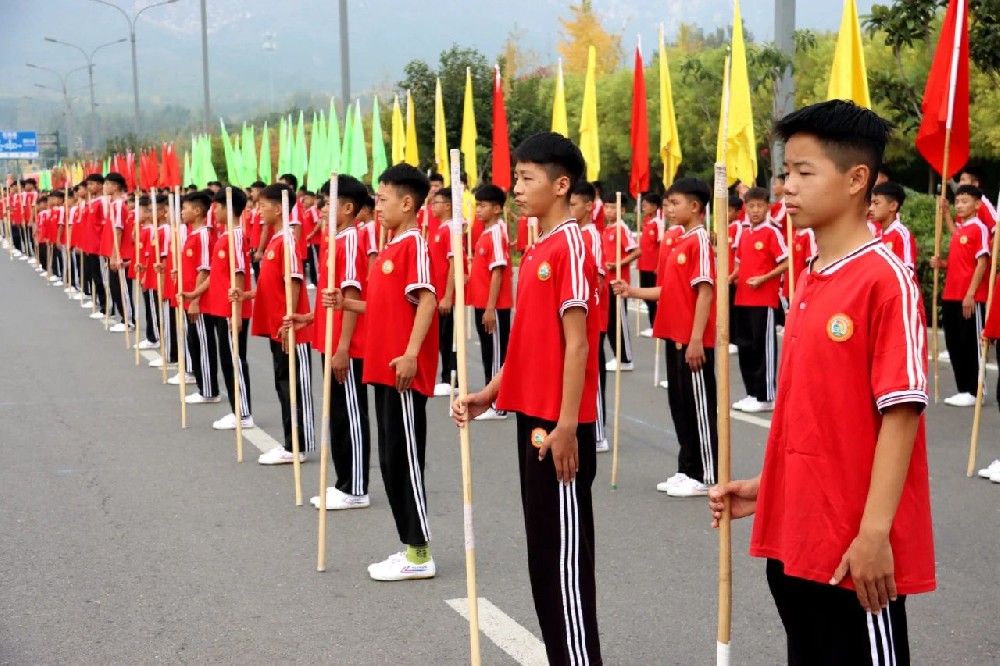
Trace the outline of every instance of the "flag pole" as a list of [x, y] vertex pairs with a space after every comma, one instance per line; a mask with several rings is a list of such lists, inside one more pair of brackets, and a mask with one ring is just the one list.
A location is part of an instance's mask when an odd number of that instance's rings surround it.
[[[731, 441], [729, 404], [730, 394], [729, 318], [728, 280], [720, 279], [725, 274], [728, 278], [729, 254], [728, 236], [726, 242], [720, 242], [719, 231], [726, 222], [721, 218], [728, 206], [728, 176], [726, 168], [730, 92], [728, 84], [723, 91], [723, 105], [724, 113], [722, 121], [721, 154], [714, 170], [716, 245], [716, 350], [725, 350], [716, 354], [717, 370], [719, 374], [717, 385], [717, 425], [719, 460], [718, 465], [718, 484], [725, 484], [731, 480]], [[730, 662], [730, 647], [732, 623], [732, 574], [731, 509], [730, 500], [727, 495], [719, 525], [718, 597], [717, 666], [728, 666]], [[725, 58], [725, 81], [729, 82], [730, 57]]]
[[[107, 332], [109, 328], [110, 315], [112, 308], [112, 304], [110, 286], [110, 259], [102, 264], [107, 269], [107, 273], [104, 277], [105, 298], [105, 311], [103, 321], [104, 328]], [[111, 223], [110, 214], [110, 195], [102, 195], [103, 208], [104, 214], [108, 220], [108, 223]], [[112, 227], [112, 236], [114, 231]]]
[[[643, 223], [641, 208], [642, 198], [642, 191], [637, 193], [636, 210], [636, 227], [637, 237], [641, 240], [643, 231], [642, 227]], [[636, 312], [635, 316], [636, 320], [635, 327], [636, 335], [639, 336], [641, 321], [641, 304], [645, 302], [641, 299], [637, 299], [636, 306]], [[638, 271], [635, 272], [638, 278]]]
[[[242, 364], [240, 344], [240, 327], [242, 323], [242, 303], [234, 300], [231, 304], [231, 314], [230, 327], [233, 373], [233, 383], [234, 393], [233, 397], [235, 422], [237, 458], [238, 463], [243, 462], [242, 401], [242, 389], [241, 385], [242, 369]], [[227, 248], [229, 263], [229, 280], [230, 288], [234, 288], [236, 279], [235, 240], [233, 235], [235, 230], [232, 191], [232, 187], [226, 187], [227, 226]], [[244, 283], [248, 277], [244, 266]]]
[[[287, 344], [289, 383], [289, 396], [291, 419], [292, 449], [295, 498], [296, 506], [302, 506], [301, 467], [299, 456], [300, 448], [299, 440], [296, 352], [296, 339], [294, 325], [290, 325], [287, 334]], [[289, 194], [287, 188], [282, 190], [282, 218], [284, 278], [284, 287], [286, 306], [286, 316], [290, 318], [296, 308], [292, 305], [291, 251], [289, 244], [295, 242], [294, 234], [292, 233], [289, 220]], [[321, 498], [321, 503], [325, 502], [325, 488]], [[305, 288], [304, 281], [301, 288]]]
[[[617, 489], [619, 450], [621, 387], [621, 364], [622, 328], [626, 323], [627, 312], [622, 312], [622, 296], [616, 295], [613, 307], [617, 308], [615, 339], [615, 396], [614, 400], [615, 410], [613, 425], [613, 445], [611, 487], [613, 491]], [[622, 222], [621, 207], [622, 196], [620, 190], [616, 195], [616, 246], [615, 281], [620, 280], [621, 276], [621, 228]]]
[[[946, 203], [945, 187], [949, 176], [949, 168], [950, 148], [952, 132], [962, 32], [966, 21], [965, 0], [958, 0], [957, 13], [962, 20], [955, 20], [955, 32], [953, 38], [953, 51], [950, 66], [948, 100], [944, 150], [941, 175], [942, 179], [935, 219], [935, 234], [934, 257], [940, 257], [942, 241], [943, 207]], [[934, 368], [934, 395], [935, 403], [939, 403], [939, 379], [938, 300], [940, 273], [940, 268], [936, 266], [933, 270], [932, 309], [932, 349]]]
[[[459, 428], [464, 511], [464, 528], [468, 603], [470, 634], [470, 664], [477, 666], [481, 664], [477, 591], [476, 584], [476, 564], [473, 522], [472, 466], [471, 459], [471, 435], [468, 422]], [[450, 230], [452, 253], [456, 259], [462, 257], [463, 188], [460, 178], [460, 151], [453, 148], [450, 152], [450, 163], [452, 186], [453, 219]], [[462, 314], [455, 318], [455, 338], [457, 342], [457, 375], [459, 400], [464, 399], [468, 394], [466, 322]], [[463, 266], [457, 260], [452, 262], [454, 272], [455, 294], [454, 312], [463, 313], [465, 308], [465, 279]]]
[[181, 409], [181, 429], [187, 428], [186, 391], [187, 366], [186, 316], [183, 304], [183, 248], [181, 244], [181, 233], [180, 192], [177, 186], [170, 201], [173, 205], [171, 220], [174, 255], [174, 269], [176, 273], [176, 298], [177, 302], [176, 311], [178, 347], [178, 362], [179, 394]]
[[794, 255], [795, 251], [794, 244], [794, 239], [793, 220], [791, 215], [786, 213], [786, 239], [788, 258], [788, 276], [789, 298], [788, 296], [789, 308], [793, 298], [795, 289], [795, 282]]
[[[322, 407], [321, 423], [320, 476], [317, 561], [317, 572], [324, 572], [326, 568], [327, 516], [326, 500], [328, 471], [328, 460], [330, 456], [330, 429], [329, 424], [332, 394], [332, 369], [334, 309], [324, 307], [323, 312], [325, 322]], [[329, 185], [329, 198], [328, 202], [326, 284], [328, 289], [340, 288], [335, 283], [336, 250], [338, 194], [338, 181], [336, 173], [331, 171]]]
[[[157, 320], [159, 324], [158, 334], [160, 345], [159, 349], [161, 366], [162, 383], [167, 384], [167, 356], [165, 351], [166, 337], [168, 333], [165, 329], [163, 302], [164, 277], [162, 272], [166, 267], [162, 265], [159, 223], [157, 209], [157, 192], [155, 187], [150, 190], [153, 224], [152, 236], [155, 257], [154, 269], [157, 273], [156, 277], [157, 283], [156, 305], [157, 309]], [[160, 270], [156, 270], [156, 265], [160, 266]], [[81, 278], [81, 291], [83, 286]]]
[[[138, 186], [135, 191], [135, 197], [133, 223], [133, 272], [134, 274], [131, 297], [133, 310], [137, 310], [138, 304], [138, 296], [141, 291], [140, 284], [141, 277], [139, 273], [136, 269], [138, 267], [140, 255], [140, 222], [139, 218], [140, 200]], [[134, 363], [138, 367], [140, 363], [140, 352], [139, 348], [140, 334], [140, 326], [144, 326], [142, 318], [135, 316], [136, 321], [135, 332], [134, 357]]]
[[[121, 245], [119, 237], [113, 223], [112, 224], [113, 250], [112, 258], [117, 258], [118, 264], [117, 272], [119, 277], [119, 293], [122, 300], [122, 308], [123, 312], [120, 313], [123, 319], [125, 344], [127, 350], [130, 346], [129, 318], [127, 314], [124, 310], [128, 295], [127, 280], [127, 270], [125, 270], [121, 253]], [[123, 198], [118, 214], [118, 221], [122, 226], [122, 231], [124, 231], [124, 226], [122, 219], [124, 204]], [[110, 262], [109, 264], [109, 277], [110, 275]]]
[[[990, 344], [988, 339], [984, 338], [979, 341], [981, 345], [981, 354], [979, 360], [979, 365], [976, 400], [967, 471], [967, 477], [972, 477], [975, 467], [977, 449], [984, 392], [986, 363], [988, 359]], [[991, 253], [991, 266], [989, 275], [988, 294], [986, 308], [987, 313], [991, 312], [993, 300], [996, 296], [995, 287], [998, 265], [997, 254], [1000, 250], [1000, 233], [994, 232]]]

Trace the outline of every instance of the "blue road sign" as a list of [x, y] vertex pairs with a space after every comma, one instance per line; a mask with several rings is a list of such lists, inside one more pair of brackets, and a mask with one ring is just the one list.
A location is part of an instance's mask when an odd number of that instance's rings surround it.
[[39, 149], [37, 135], [37, 131], [0, 131], [0, 159], [35, 159], [39, 157]]

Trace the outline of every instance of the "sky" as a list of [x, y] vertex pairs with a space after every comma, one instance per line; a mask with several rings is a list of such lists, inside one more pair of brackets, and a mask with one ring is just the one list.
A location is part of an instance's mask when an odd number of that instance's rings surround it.
[[[218, 114], [255, 106], [267, 108], [272, 83], [279, 108], [296, 90], [339, 95], [340, 83], [338, 0], [208, 0], [210, 82], [213, 108]], [[524, 48], [537, 54], [544, 64], [555, 61], [560, 34], [558, 18], [568, 16], [568, 0], [438, 0], [429, 4], [406, 0], [349, 0], [352, 95], [388, 88], [402, 77], [403, 66], [413, 58], [436, 64], [439, 53], [454, 43], [475, 47], [492, 59], [513, 30], [521, 32]], [[44, 41], [45, 36], [77, 44], [85, 50], [128, 36], [127, 20], [120, 12], [91, 0], [4, 0], [7, 30], [0, 45], [0, 125], [31, 115], [31, 108], [56, 108], [62, 93], [36, 87], [36, 83], [62, 90], [58, 74], [25, 67], [28, 62], [65, 72], [86, 63], [75, 49]], [[172, 4], [148, 10], [139, 18], [136, 30], [140, 96], [144, 109], [172, 103], [200, 109], [202, 98], [200, 19], [199, 0], [177, 0]], [[657, 27], [662, 21], [669, 41], [682, 21], [700, 26], [708, 33], [731, 23], [732, 7], [730, 0], [592, 0], [607, 29], [622, 32], [626, 53], [632, 49], [638, 34], [646, 45], [655, 43]], [[95, 96], [102, 109], [130, 112], [132, 100], [131, 52], [127, 42], [106, 47], [95, 54]], [[804, 0], [797, 3], [797, 27], [835, 31], [840, 24], [841, 2]], [[748, 29], [759, 42], [773, 39], [774, 0], [743, 0], [740, 7]], [[86, 70], [69, 75], [67, 88], [82, 106], [89, 102]], [[132, 13], [154, 4], [154, 0], [107, 0]], [[277, 49], [269, 52], [262, 49], [264, 32], [274, 33]], [[857, 0], [859, 13], [867, 14], [875, 0]], [[19, 106], [19, 113], [12, 116], [11, 105]]]

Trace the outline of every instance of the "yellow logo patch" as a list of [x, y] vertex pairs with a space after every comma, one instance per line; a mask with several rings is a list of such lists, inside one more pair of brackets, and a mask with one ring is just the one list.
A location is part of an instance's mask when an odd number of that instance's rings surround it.
[[539, 280], [543, 281], [547, 281], [551, 277], [552, 273], [551, 267], [548, 262], [543, 262], [539, 267], [537, 272], [537, 276]]
[[275, 255], [275, 254], [273, 250], [269, 250], [266, 255], [266, 259], [269, 260], [273, 260]]
[[186, 254], [187, 257], [192, 257], [193, 255], [193, 250], [189, 248], [190, 249], [187, 249], [185, 254]]
[[548, 433], [544, 429], [540, 428], [536, 428], [531, 431], [530, 440], [532, 444], [536, 448], [541, 448]]
[[669, 246], [673, 244], [674, 240], [673, 238], [667, 238], [665, 242]]
[[679, 252], [677, 258], [677, 264], [682, 265], [686, 264], [687, 258], [686, 260], [686, 256], [683, 252]]
[[961, 236], [960, 239], [960, 243], [964, 245], [968, 243], [969, 242], [969, 238], [966, 236]]
[[893, 248], [893, 243], [892, 241], [888, 241], [885, 243], [888, 249], [892, 250]]
[[854, 322], [850, 317], [842, 313], [837, 313], [830, 318], [826, 327], [828, 337], [835, 342], [845, 342], [853, 336], [854, 330]]
[[387, 275], [392, 273], [394, 269], [394, 265], [391, 260], [387, 260], [383, 262], [381, 269], [383, 273]]
[[754, 246], [757, 251], [762, 250], [764, 247], [764, 243], [761, 241], [757, 241]]
[[224, 250], [220, 250], [218, 254], [218, 257], [221, 259], [225, 259], [226, 257], [225, 251]]

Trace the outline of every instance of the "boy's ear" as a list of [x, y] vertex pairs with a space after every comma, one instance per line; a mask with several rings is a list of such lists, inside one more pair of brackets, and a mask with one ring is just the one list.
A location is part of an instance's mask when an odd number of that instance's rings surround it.
[[855, 194], [861, 191], [866, 191], [871, 174], [869, 167], [863, 164], [857, 164], [850, 168], [847, 173], [850, 184], [850, 190], [851, 194]]

